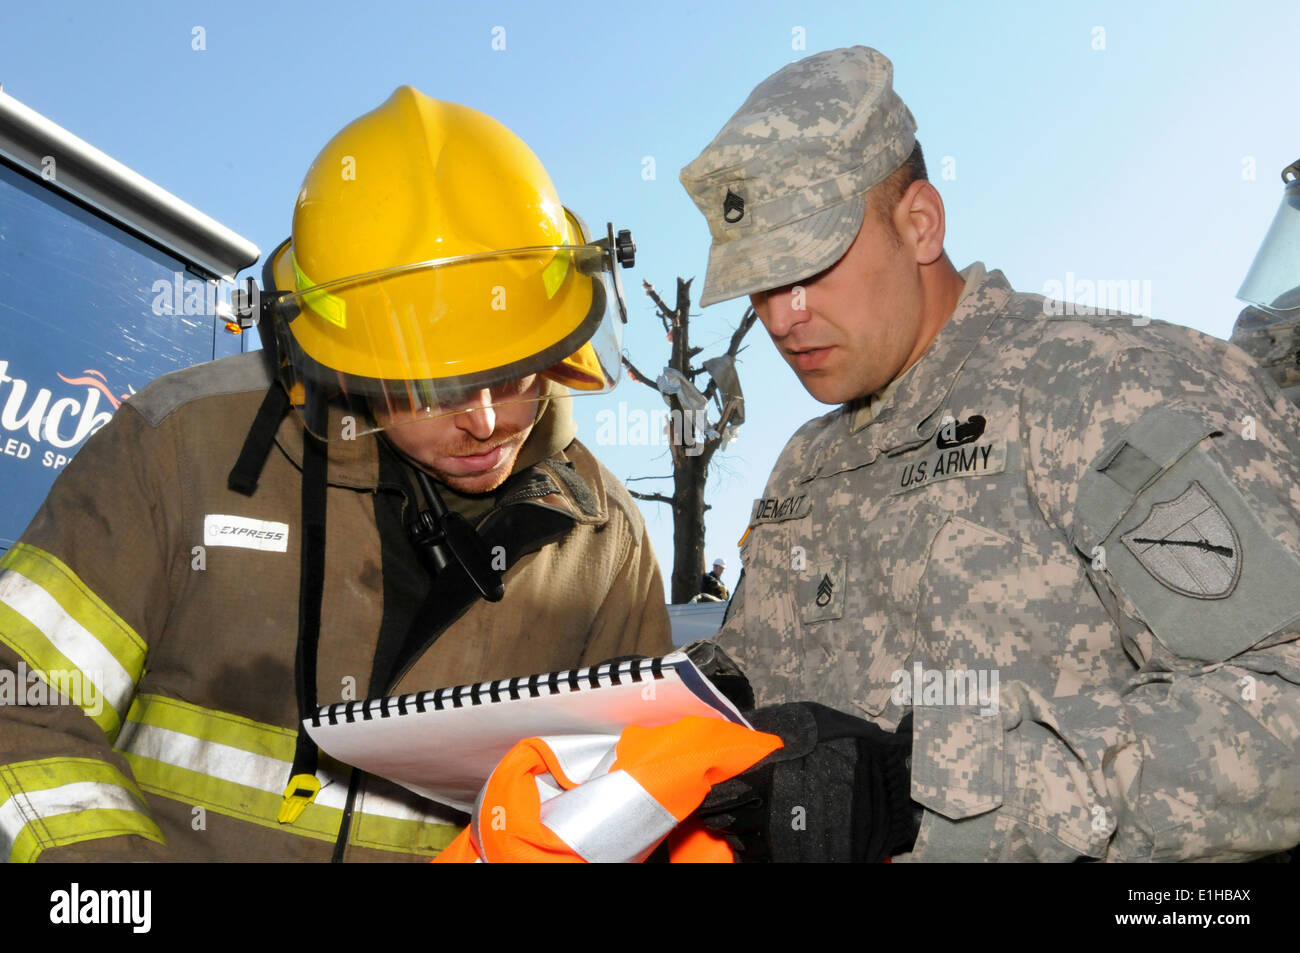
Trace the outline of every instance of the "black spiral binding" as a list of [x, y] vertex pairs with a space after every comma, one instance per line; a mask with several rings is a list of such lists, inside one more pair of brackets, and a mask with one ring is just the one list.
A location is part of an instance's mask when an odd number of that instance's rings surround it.
[[344, 702], [323, 707], [310, 717], [312, 727], [335, 726], [341, 721], [350, 725], [358, 719], [369, 720], [426, 711], [470, 707], [503, 701], [550, 696], [619, 685], [625, 680], [637, 683], [665, 678], [661, 658], [606, 663], [577, 670], [533, 675], [452, 687], [380, 699]]

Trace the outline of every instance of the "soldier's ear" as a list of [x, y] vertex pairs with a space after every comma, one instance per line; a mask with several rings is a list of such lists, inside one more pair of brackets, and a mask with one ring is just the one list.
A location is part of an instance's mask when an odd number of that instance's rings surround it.
[[932, 264], [942, 256], [946, 225], [944, 204], [937, 189], [927, 180], [917, 180], [910, 184], [897, 205], [894, 214], [894, 225], [905, 246], [912, 250], [918, 264], [924, 265]]

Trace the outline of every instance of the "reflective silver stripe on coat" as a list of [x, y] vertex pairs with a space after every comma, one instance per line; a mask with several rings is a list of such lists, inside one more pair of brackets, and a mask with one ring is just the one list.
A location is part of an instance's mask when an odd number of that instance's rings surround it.
[[102, 782], [83, 781], [71, 783], [52, 788], [17, 793], [0, 805], [0, 857], [7, 859], [11, 856], [14, 844], [22, 832], [29, 824], [62, 814], [100, 809], [113, 809], [137, 812], [147, 815], [147, 809], [127, 788]]
[[65, 611], [55, 598], [40, 585], [11, 569], [0, 574], [0, 601], [27, 620], [93, 684], [108, 702], [123, 718], [135, 689], [135, 681], [108, 648], [79, 622]]
[[[128, 722], [117, 747], [132, 754], [236, 784], [278, 795], [282, 794], [289, 779], [292, 766], [290, 762], [153, 725]], [[392, 819], [422, 822], [449, 823], [430, 812], [383, 794], [364, 793], [356, 808], [368, 814]], [[341, 811], [345, 806], [348, 786], [346, 777], [321, 769], [316, 773], [323, 785], [313, 803]]]

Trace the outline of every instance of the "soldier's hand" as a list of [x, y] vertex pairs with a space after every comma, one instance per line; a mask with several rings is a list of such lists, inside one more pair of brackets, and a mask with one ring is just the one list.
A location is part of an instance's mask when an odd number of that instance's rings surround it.
[[907, 715], [893, 734], [871, 723], [809, 701], [769, 707], [745, 713], [755, 729], [780, 736], [786, 745], [741, 775], [715, 786], [697, 812], [707, 827], [726, 836], [740, 862], [878, 862], [912, 848], [918, 830], [910, 796], [911, 714]]

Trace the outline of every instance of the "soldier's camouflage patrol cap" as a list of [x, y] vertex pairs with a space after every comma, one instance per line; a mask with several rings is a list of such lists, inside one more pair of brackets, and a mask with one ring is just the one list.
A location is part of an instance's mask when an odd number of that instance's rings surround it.
[[788, 65], [759, 84], [704, 151], [681, 171], [680, 180], [707, 220], [713, 238], [700, 306], [794, 283], [824, 270], [843, 256], [857, 235], [865, 213], [865, 192], [903, 164], [913, 150], [916, 122], [892, 87], [893, 69], [889, 59], [874, 49], [857, 46], [817, 54]]

